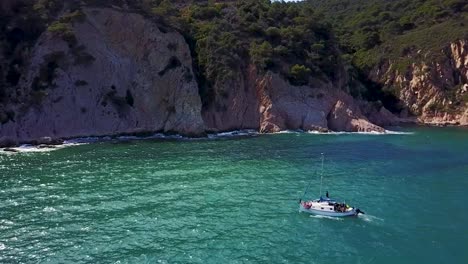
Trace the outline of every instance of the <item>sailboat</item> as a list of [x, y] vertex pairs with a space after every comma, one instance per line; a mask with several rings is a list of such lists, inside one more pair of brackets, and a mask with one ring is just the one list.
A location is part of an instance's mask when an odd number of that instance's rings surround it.
[[302, 197], [299, 201], [299, 211], [316, 215], [328, 216], [333, 217], [339, 217], [356, 216], [360, 214], [365, 214], [364, 212], [357, 208], [350, 206], [344, 202], [341, 203], [335, 200], [330, 198], [327, 190], [326, 197], [322, 197], [323, 167], [324, 169], [324, 156], [322, 152], [322, 167], [321, 171], [320, 192], [320, 197], [321, 198], [307, 201], [304, 201], [303, 199], [307, 193], [310, 186], [310, 182], [307, 187]]

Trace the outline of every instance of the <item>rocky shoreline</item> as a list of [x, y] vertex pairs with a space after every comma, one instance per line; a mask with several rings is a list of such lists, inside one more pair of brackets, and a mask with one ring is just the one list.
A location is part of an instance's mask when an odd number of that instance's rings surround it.
[[[309, 84], [300, 86], [292, 85], [284, 76], [270, 71], [262, 72], [249, 62], [235, 75], [225, 80], [213, 83], [223, 94], [216, 95], [210, 102], [203, 102], [200, 85], [196, 79], [192, 56], [187, 42], [178, 31], [163, 29], [140, 14], [124, 12], [110, 8], [95, 8], [87, 7], [82, 9], [84, 17], [81, 22], [73, 23], [72, 28], [76, 43], [71, 44], [59, 36], [47, 31], [40, 36], [36, 44], [31, 50], [27, 68], [10, 99], [10, 104], [0, 104], [0, 147], [8, 148], [26, 144], [41, 146], [59, 145], [68, 139], [92, 136], [104, 137], [135, 136], [159, 133], [170, 135], [176, 134], [191, 138], [204, 137], [208, 134], [237, 130], [252, 129], [261, 133], [272, 133], [288, 130], [317, 131], [372, 132], [385, 133], [384, 127], [408, 123], [419, 124], [424, 123], [439, 126], [468, 124], [468, 110], [462, 115], [444, 115], [432, 117], [427, 113], [419, 117], [397, 116], [378, 103], [355, 98], [349, 94], [349, 77], [343, 63], [336, 63], [334, 78], [311, 78]], [[434, 102], [417, 96], [430, 76], [401, 81], [399, 85], [411, 84], [411, 91], [403, 89], [404, 94], [413, 94], [406, 104], [423, 103], [427, 106], [422, 110], [434, 108]], [[454, 61], [460, 76], [467, 76], [466, 41], [452, 47]], [[376, 71], [376, 80], [391, 76], [400, 80], [399, 74], [389, 75], [387, 67]], [[430, 82], [433, 91], [442, 90]]]

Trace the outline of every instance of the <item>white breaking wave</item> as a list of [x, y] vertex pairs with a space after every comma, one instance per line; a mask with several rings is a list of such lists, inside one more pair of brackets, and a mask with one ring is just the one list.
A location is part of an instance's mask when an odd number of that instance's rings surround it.
[[416, 133], [412, 132], [408, 132], [396, 131], [386, 130], [383, 132], [372, 131], [370, 132], [330, 132], [310, 131], [305, 132], [309, 134], [328, 135], [413, 135]]
[[104, 136], [106, 137], [86, 137], [76, 138], [68, 140], [65, 140], [63, 144], [66, 145], [81, 145], [86, 144], [99, 142], [108, 141], [112, 140], [112, 138], [108, 136]]
[[[177, 134], [175, 135], [166, 135], [159, 132], [149, 136], [124, 136], [112, 137], [108, 136], [96, 137], [85, 137], [66, 140], [61, 145], [47, 146], [37, 146], [26, 144], [18, 147], [10, 148], [14, 152], [0, 151], [0, 153], [35, 153], [55, 151], [67, 147], [76, 146], [94, 143], [112, 141], [146, 140], [151, 139], [165, 139], [186, 140], [215, 139], [233, 137], [255, 136], [261, 134], [255, 130], [238, 130], [234, 131], [208, 134], [206, 138], [195, 138], [185, 137]], [[414, 132], [408, 132], [385, 130], [385, 132], [327, 132], [313, 131], [291, 130], [282, 131], [270, 134], [303, 134], [301, 133], [320, 135], [414, 135]]]
[[302, 130], [284, 130], [282, 131], [277, 132], [273, 133], [270, 134], [297, 134], [304, 133], [304, 131]]
[[217, 133], [208, 134], [207, 136], [209, 139], [213, 139], [227, 137], [233, 137], [257, 135], [259, 134], [259, 132], [255, 130], [236, 130], [234, 131], [233, 131]]
[[45, 207], [43, 210], [43, 212], [56, 212], [57, 210], [55, 208], [51, 207]]
[[48, 152], [57, 150], [62, 149], [67, 147], [83, 145], [102, 142], [119, 141], [134, 141], [139, 140], [160, 139], [183, 140], [196, 140], [225, 138], [230, 137], [251, 136], [260, 134], [254, 130], [239, 130], [235, 131], [209, 134], [204, 138], [192, 138], [183, 136], [178, 134], [172, 135], [166, 135], [162, 133], [156, 133], [152, 135], [146, 136], [123, 136], [113, 137], [109, 136], [95, 137], [83, 137], [66, 140], [61, 145], [47, 146], [38, 146], [26, 144], [18, 147], [8, 148], [13, 151], [3, 151], [2, 152], [0, 148], [0, 153], [10, 154], [19, 153], [33, 153]]

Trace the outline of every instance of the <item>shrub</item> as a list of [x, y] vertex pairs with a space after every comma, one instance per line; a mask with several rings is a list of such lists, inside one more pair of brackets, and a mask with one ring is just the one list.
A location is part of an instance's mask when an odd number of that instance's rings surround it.
[[304, 85], [308, 84], [310, 75], [312, 71], [310, 69], [303, 65], [299, 65], [295, 64], [297, 65], [292, 66], [289, 74], [290, 78], [290, 82], [294, 85]]
[[250, 56], [253, 63], [256, 64], [259, 69], [264, 70], [265, 70], [272, 66], [273, 62], [272, 58], [273, 54], [273, 49], [270, 43], [266, 41], [265, 41], [260, 44], [258, 44], [254, 42], [251, 44], [250, 51]]
[[77, 40], [73, 31], [70, 24], [56, 21], [57, 22], [53, 22], [48, 28], [48, 31], [60, 37], [69, 44], [70, 47], [76, 46]]

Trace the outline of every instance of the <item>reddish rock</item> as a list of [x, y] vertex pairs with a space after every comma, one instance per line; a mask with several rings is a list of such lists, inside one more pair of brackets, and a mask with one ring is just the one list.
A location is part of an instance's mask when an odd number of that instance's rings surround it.
[[344, 101], [339, 100], [328, 115], [328, 125], [330, 129], [336, 131], [359, 132], [386, 132], [383, 128], [377, 126], [371, 123], [365, 118], [361, 115], [359, 109], [354, 109], [343, 102]]
[[[450, 44], [445, 48], [439, 51], [440, 54], [426, 54], [425, 57], [409, 66], [407, 70], [402, 72], [394, 69], [393, 62], [389, 61], [380, 65], [373, 70], [370, 76], [374, 81], [382, 84], [385, 86], [397, 88], [399, 91], [398, 97], [406, 108], [405, 111], [416, 116], [418, 121], [422, 123], [437, 125], [438, 124], [451, 124], [456, 125], [464, 123], [464, 114], [468, 109], [468, 102], [462, 98], [468, 84], [468, 39], [456, 41]], [[407, 118], [408, 114], [404, 114], [400, 117]], [[433, 57], [439, 57], [436, 60], [428, 59]]]

